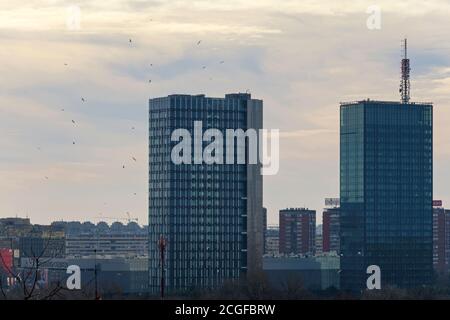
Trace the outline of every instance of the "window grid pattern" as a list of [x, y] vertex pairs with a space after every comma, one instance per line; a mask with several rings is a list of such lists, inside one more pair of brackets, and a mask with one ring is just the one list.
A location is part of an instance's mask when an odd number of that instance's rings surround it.
[[[149, 123], [149, 246], [150, 291], [158, 293], [160, 286], [160, 261], [158, 243], [161, 234], [167, 239], [166, 275], [166, 287], [168, 291], [178, 292], [196, 288], [213, 288], [223, 283], [225, 279], [238, 279], [246, 267], [246, 252], [247, 246], [246, 231], [247, 225], [246, 216], [247, 176], [246, 165], [197, 165], [173, 164], [170, 157], [172, 148], [177, 142], [171, 142], [171, 134], [174, 129], [183, 128], [188, 129], [193, 136], [194, 121], [202, 121], [203, 131], [209, 128], [217, 128], [223, 132], [227, 129], [246, 129], [247, 120], [246, 111], [246, 100], [240, 99], [207, 98], [203, 96], [191, 96], [178, 95], [150, 100]], [[209, 143], [204, 141], [203, 148]], [[192, 151], [194, 141], [192, 136]], [[235, 158], [237, 152], [235, 143]]]
[[342, 105], [341, 110], [341, 238], [343, 285], [347, 284], [351, 287], [365, 287], [365, 267], [374, 264], [381, 267], [383, 283], [403, 287], [415, 287], [430, 283], [432, 274], [432, 171], [432, 105], [365, 102], [354, 105]]

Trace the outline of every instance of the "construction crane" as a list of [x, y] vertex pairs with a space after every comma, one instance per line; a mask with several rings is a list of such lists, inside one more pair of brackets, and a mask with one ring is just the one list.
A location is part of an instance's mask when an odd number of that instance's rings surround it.
[[114, 217], [102, 216], [100, 213], [100, 216], [94, 218], [97, 219], [102, 219], [111, 220], [120, 221], [118, 220], [127, 221], [129, 223], [133, 221], [137, 222], [138, 224], [138, 218], [132, 218], [129, 212], [126, 213], [127, 217], [128, 218], [118, 217]]

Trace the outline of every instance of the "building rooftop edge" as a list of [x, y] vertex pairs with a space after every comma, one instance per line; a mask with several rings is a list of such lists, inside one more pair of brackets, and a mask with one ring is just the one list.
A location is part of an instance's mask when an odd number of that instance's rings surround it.
[[402, 104], [411, 105], [433, 105], [433, 103], [431, 102], [412, 102], [404, 103], [397, 101], [390, 101], [376, 100], [366, 99], [364, 100], [353, 101], [347, 102], [340, 102], [340, 104], [341, 106], [346, 105], [354, 105], [366, 103], [372, 103], [385, 104], [389, 104], [404, 105]]
[[251, 93], [247, 93], [237, 92], [235, 93], [226, 93], [223, 97], [219, 97], [207, 96], [204, 94], [177, 94], [177, 93], [164, 96], [150, 98], [149, 100], [165, 98], [176, 97], [192, 97], [210, 99], [220, 99], [245, 97], [249, 100], [262, 100], [260, 99], [252, 99]]
[[301, 207], [291, 207], [293, 208], [288, 208], [280, 209], [280, 211], [315, 211], [315, 210], [307, 208]]

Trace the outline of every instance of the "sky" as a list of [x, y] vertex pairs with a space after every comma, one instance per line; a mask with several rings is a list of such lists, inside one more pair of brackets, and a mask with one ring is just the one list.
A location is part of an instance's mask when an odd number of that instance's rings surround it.
[[[269, 224], [278, 224], [278, 210], [287, 207], [306, 207], [317, 210], [319, 224], [325, 197], [339, 197], [339, 102], [370, 99], [399, 101], [400, 45], [402, 38], [408, 37], [413, 101], [432, 101], [434, 106], [434, 196], [450, 208], [450, 48], [450, 2], [443, 0], [406, 0], [402, 1], [328, 0], [103, 0], [83, 1], [43, 0], [1, 0], [0, 5], [0, 199], [0, 217], [27, 216], [35, 223], [48, 223], [55, 220], [119, 220], [125, 223], [128, 216], [146, 225], [148, 219], [147, 198], [148, 180], [148, 99], [175, 93], [198, 94], [221, 97], [227, 93], [251, 91], [253, 98], [264, 100], [264, 128], [280, 130], [280, 169], [277, 175], [264, 177], [264, 205], [269, 209]], [[373, 12], [367, 9], [374, 5], [380, 9], [380, 29], [369, 28], [367, 22]]]

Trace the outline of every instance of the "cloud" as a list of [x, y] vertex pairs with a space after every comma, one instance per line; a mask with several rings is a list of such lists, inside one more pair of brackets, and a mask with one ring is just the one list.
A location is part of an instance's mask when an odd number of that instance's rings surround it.
[[[382, 30], [372, 32], [366, 28], [367, 8], [373, 1], [216, 0], [136, 1], [114, 0], [75, 1], [81, 8], [81, 30], [71, 31], [66, 28], [67, 8], [73, 1], [31, 1], [3, 1], [0, 5], [0, 33], [2, 40], [0, 76], [0, 148], [0, 210], [2, 216], [29, 213], [34, 221], [43, 222], [58, 218], [87, 219], [106, 209], [112, 215], [123, 216], [126, 211], [134, 212], [142, 222], [147, 221], [148, 98], [175, 93], [204, 93], [210, 96], [222, 96], [226, 93], [250, 90], [253, 96], [264, 100], [264, 123], [266, 128], [281, 129], [281, 167], [278, 176], [265, 178], [265, 205], [269, 208], [271, 224], [277, 220], [275, 214], [279, 208], [298, 204], [320, 209], [325, 196], [336, 196], [339, 192], [339, 102], [364, 98], [398, 100], [400, 38], [409, 34], [412, 71], [412, 93], [415, 100], [432, 100], [435, 104], [436, 193], [445, 194], [444, 181], [450, 180], [450, 171], [442, 166], [449, 161], [450, 133], [446, 122], [450, 115], [447, 106], [450, 102], [450, 49], [446, 44], [450, 30], [447, 24], [450, 4], [445, 0], [376, 1], [382, 10]], [[130, 156], [137, 156], [137, 164]]]

